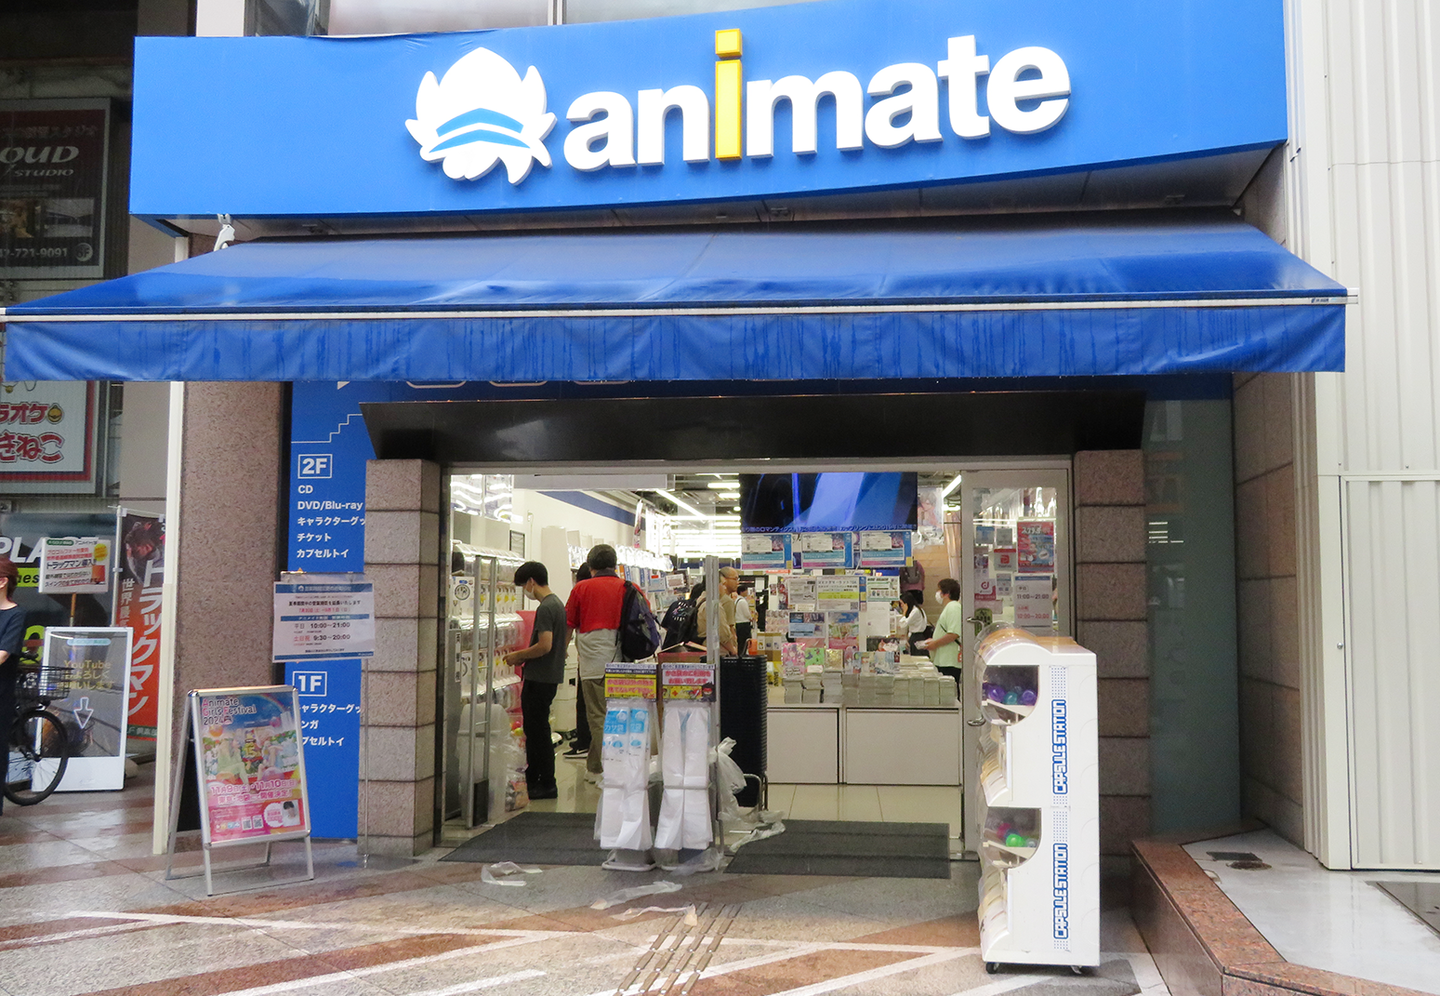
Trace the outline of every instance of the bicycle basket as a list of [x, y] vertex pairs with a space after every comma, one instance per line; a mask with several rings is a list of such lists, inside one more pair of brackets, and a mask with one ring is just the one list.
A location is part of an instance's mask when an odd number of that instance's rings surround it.
[[73, 686], [75, 668], [68, 666], [46, 665], [39, 662], [21, 661], [19, 682], [21, 692], [34, 698], [48, 700], [61, 699], [68, 696]]

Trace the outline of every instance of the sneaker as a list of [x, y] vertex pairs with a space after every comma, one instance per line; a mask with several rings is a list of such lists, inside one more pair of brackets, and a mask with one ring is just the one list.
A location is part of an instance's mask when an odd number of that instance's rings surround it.
[[531, 801], [540, 800], [554, 799], [558, 798], [558, 788], [554, 785], [542, 788], [531, 788], [528, 792], [528, 796]]
[[589, 745], [583, 747], [572, 747], [566, 750], [561, 756], [567, 759], [579, 759], [588, 757], [589, 751]]

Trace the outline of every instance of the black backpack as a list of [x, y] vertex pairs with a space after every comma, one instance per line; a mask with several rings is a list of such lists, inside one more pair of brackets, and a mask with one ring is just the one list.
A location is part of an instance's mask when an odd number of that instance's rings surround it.
[[661, 625], [665, 633], [665, 643], [667, 647], [684, 643], [695, 628], [694, 624], [697, 613], [695, 604], [686, 599], [680, 598], [673, 602], [668, 609]]
[[622, 607], [619, 635], [619, 649], [622, 660], [637, 661], [651, 657], [660, 647], [661, 640], [659, 628], [654, 615], [642, 593], [637, 586], [627, 580]]

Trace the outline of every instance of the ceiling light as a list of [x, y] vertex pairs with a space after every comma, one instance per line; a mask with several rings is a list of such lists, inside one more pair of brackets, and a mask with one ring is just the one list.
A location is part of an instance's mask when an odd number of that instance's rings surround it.
[[[734, 500], [740, 497], [739, 492], [721, 492], [717, 497], [721, 500]], [[738, 512], [738, 509], [733, 510]]]
[[720, 490], [731, 490], [738, 489], [738, 481], [727, 481], [722, 480], [710, 482], [706, 485], [709, 489]]
[[948, 497], [960, 484], [962, 479], [962, 474], [957, 474], [953, 480], [942, 490], [941, 499]]
[[662, 490], [655, 492], [664, 496], [672, 501], [678, 506], [694, 516], [705, 517], [703, 513], [687, 503], [671, 492]]

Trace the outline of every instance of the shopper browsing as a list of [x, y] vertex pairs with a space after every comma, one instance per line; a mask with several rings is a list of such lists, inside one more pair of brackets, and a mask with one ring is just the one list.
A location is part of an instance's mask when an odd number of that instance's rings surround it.
[[584, 699], [588, 727], [591, 732], [590, 747], [586, 759], [587, 771], [597, 779], [602, 770], [600, 733], [604, 731], [605, 711], [604, 680], [606, 665], [618, 659], [618, 641], [626, 583], [616, 573], [618, 560], [615, 549], [607, 544], [598, 544], [590, 550], [586, 560], [592, 576], [575, 584], [566, 606], [566, 621], [574, 635], [577, 652], [581, 694]]
[[911, 590], [902, 591], [901, 600], [904, 610], [898, 634], [905, 639], [908, 654], [916, 656], [925, 653], [920, 646], [921, 642], [929, 638], [931, 630], [923, 608], [923, 592]]
[[[737, 652], [737, 641], [735, 625], [735, 594], [739, 585], [739, 573], [734, 567], [723, 567], [719, 569], [720, 591], [714, 601], [719, 605], [718, 636], [721, 652], [727, 656], [735, 656]], [[697, 619], [698, 641], [705, 642], [708, 638], [708, 614], [712, 601], [708, 591], [699, 604]]]
[[735, 627], [737, 644], [740, 653], [747, 653], [753, 629], [753, 612], [750, 600], [751, 584], [738, 584], [735, 597]]
[[527, 597], [538, 603], [529, 647], [507, 654], [504, 660], [507, 665], [523, 664], [521, 698], [523, 726], [526, 742], [526, 779], [530, 800], [557, 798], [558, 792], [555, 777], [555, 762], [549, 716], [559, 682], [563, 680], [568, 639], [565, 606], [548, 586], [548, 571], [543, 563], [528, 561], [515, 570], [514, 581]]
[[[562, 755], [568, 759], [580, 759], [587, 758], [590, 750], [591, 734], [586, 713], [585, 701], [579, 679], [577, 674], [575, 694], [575, 722], [571, 746]], [[592, 577], [588, 563], [579, 565], [575, 572], [574, 584]]]
[[935, 597], [942, 607], [940, 615], [934, 627], [934, 634], [930, 639], [917, 642], [917, 646], [930, 652], [931, 659], [939, 671], [954, 678], [958, 685], [961, 678], [960, 656], [962, 629], [964, 625], [963, 612], [959, 604], [960, 588], [956, 580], [947, 577], [938, 583]]

